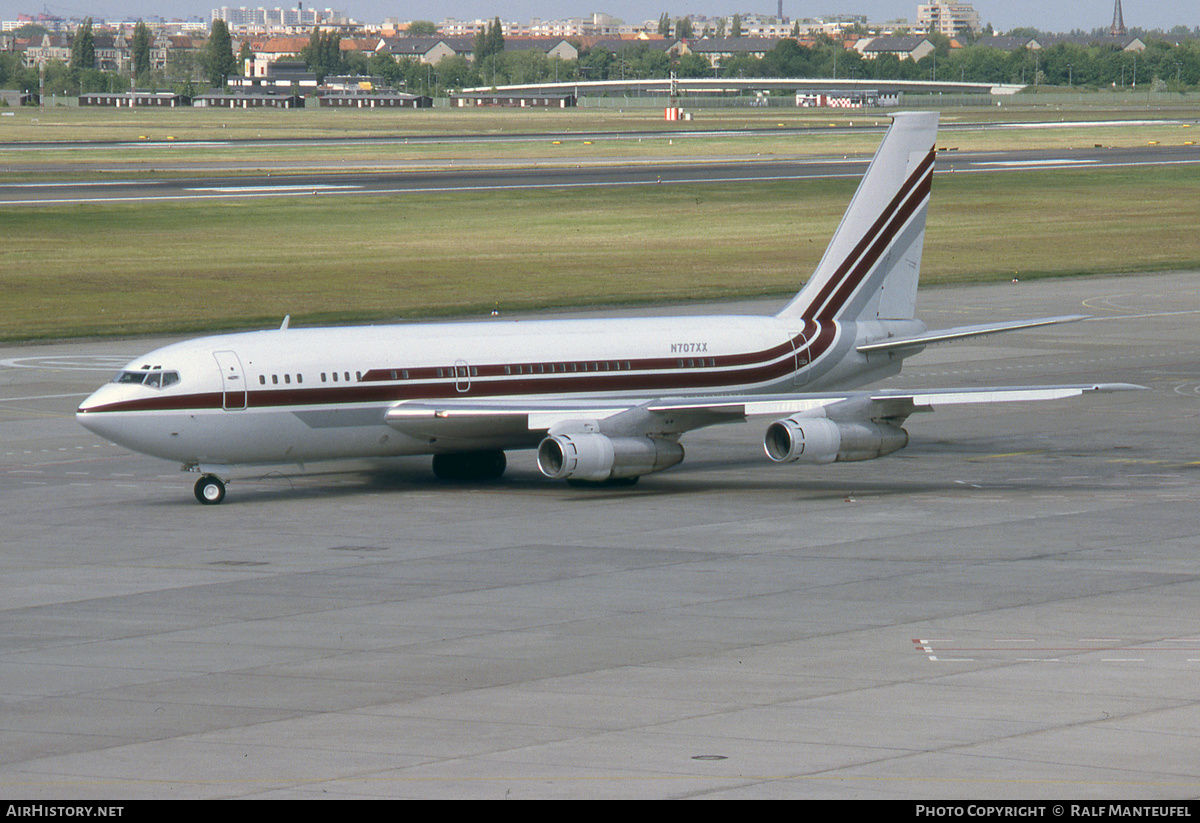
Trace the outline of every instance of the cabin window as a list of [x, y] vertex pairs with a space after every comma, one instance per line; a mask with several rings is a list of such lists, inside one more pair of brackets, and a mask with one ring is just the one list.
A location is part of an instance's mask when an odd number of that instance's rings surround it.
[[260, 385], [265, 385], [266, 383], [265, 375], [260, 375], [259, 377]]
[[296, 376], [296, 381], [298, 384], [302, 384], [303, 380], [302, 375], [298, 374]]
[[278, 379], [278, 375], [272, 375], [272, 383], [277, 385], [279, 381]]
[[346, 382], [350, 382], [350, 374], [347, 370], [347, 372], [344, 372], [345, 383]]
[[287, 374], [284, 375], [284, 380], [285, 384], [290, 384], [291, 382], [291, 376]]
[[338, 382], [338, 373], [334, 372], [332, 374], [332, 378], [333, 382]]

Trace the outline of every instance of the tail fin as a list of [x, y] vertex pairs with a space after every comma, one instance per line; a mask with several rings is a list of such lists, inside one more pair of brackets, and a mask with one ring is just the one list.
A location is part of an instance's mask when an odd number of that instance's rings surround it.
[[812, 278], [778, 316], [814, 320], [913, 319], [915, 310], [915, 301], [935, 153], [938, 112], [897, 112]]

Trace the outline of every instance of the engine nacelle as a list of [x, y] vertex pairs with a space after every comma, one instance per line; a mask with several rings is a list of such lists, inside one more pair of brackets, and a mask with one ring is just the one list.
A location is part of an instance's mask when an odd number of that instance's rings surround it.
[[537, 465], [545, 476], [555, 479], [571, 479], [593, 481], [635, 477], [663, 470], [681, 462], [684, 456], [683, 446], [672, 440], [647, 437], [610, 437], [597, 433], [563, 433], [546, 436], [537, 449]]
[[908, 442], [908, 433], [902, 428], [886, 423], [862, 422], [836, 422], [827, 418], [798, 416], [777, 421], [768, 426], [764, 441], [767, 456], [774, 462], [799, 462], [825, 464], [837, 461], [857, 461], [873, 459], [890, 454], [906, 446]]

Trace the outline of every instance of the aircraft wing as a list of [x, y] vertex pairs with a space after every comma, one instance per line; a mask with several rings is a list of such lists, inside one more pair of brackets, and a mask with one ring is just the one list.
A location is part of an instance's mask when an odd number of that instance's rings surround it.
[[925, 347], [932, 344], [956, 341], [969, 338], [1016, 330], [1026, 329], [1055, 324], [1075, 322], [1086, 319], [1088, 315], [1066, 315], [1061, 316], [956, 327], [931, 331], [914, 336], [890, 338], [867, 342], [857, 346], [856, 351], [866, 354]]
[[848, 420], [892, 420], [900, 423], [912, 413], [932, 411], [935, 406], [1056, 400], [1096, 392], [1137, 390], [1145, 387], [1121, 383], [1093, 384], [972, 388], [945, 388], [914, 391], [889, 390], [761, 395], [728, 395], [648, 398], [640, 397], [571, 400], [459, 399], [403, 402], [389, 409], [385, 420], [390, 426], [413, 436], [459, 440], [524, 439], [586, 426], [610, 434], [648, 434], [674, 437], [690, 430], [716, 424], [741, 422], [758, 417], [824, 416]]

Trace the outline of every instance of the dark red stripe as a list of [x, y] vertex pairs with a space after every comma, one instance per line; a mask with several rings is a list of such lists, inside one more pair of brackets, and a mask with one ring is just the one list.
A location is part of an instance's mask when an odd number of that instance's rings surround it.
[[[890, 222], [895, 213], [932, 167], [936, 152], [931, 149], [868, 230], [838, 267], [803, 313], [806, 316], [814, 316], [818, 308], [826, 305], [829, 299], [836, 291], [840, 292], [844, 279], [856, 260], [860, 258], [868, 247], [872, 245]], [[823, 310], [818, 313], [826, 317], [829, 313]], [[855, 272], [861, 277], [861, 273], [856, 267]]]
[[845, 305], [877, 263], [915, 212], [922, 206], [931, 191], [931, 172], [922, 182], [913, 194], [893, 216], [885, 230], [877, 238], [865, 255], [859, 259], [851, 274], [836, 292], [831, 302], [817, 313], [819, 319], [832, 319]]
[[[606, 392], [657, 393], [702, 389], [728, 389], [741, 385], [760, 383], [784, 378], [794, 370], [793, 361], [789, 358], [733, 372], [698, 368], [677, 370], [666, 374], [637, 374], [631, 371], [595, 372], [555, 375], [515, 375], [499, 381], [484, 381], [474, 377], [469, 391], [459, 392], [453, 381], [432, 384], [416, 381], [368, 385], [362, 383], [337, 387], [250, 391], [248, 405], [250, 409], [374, 402], [384, 403], [420, 399], [505, 397]], [[174, 411], [223, 408], [222, 393], [206, 394], [140, 398], [82, 410], [84, 414], [97, 412]]]

